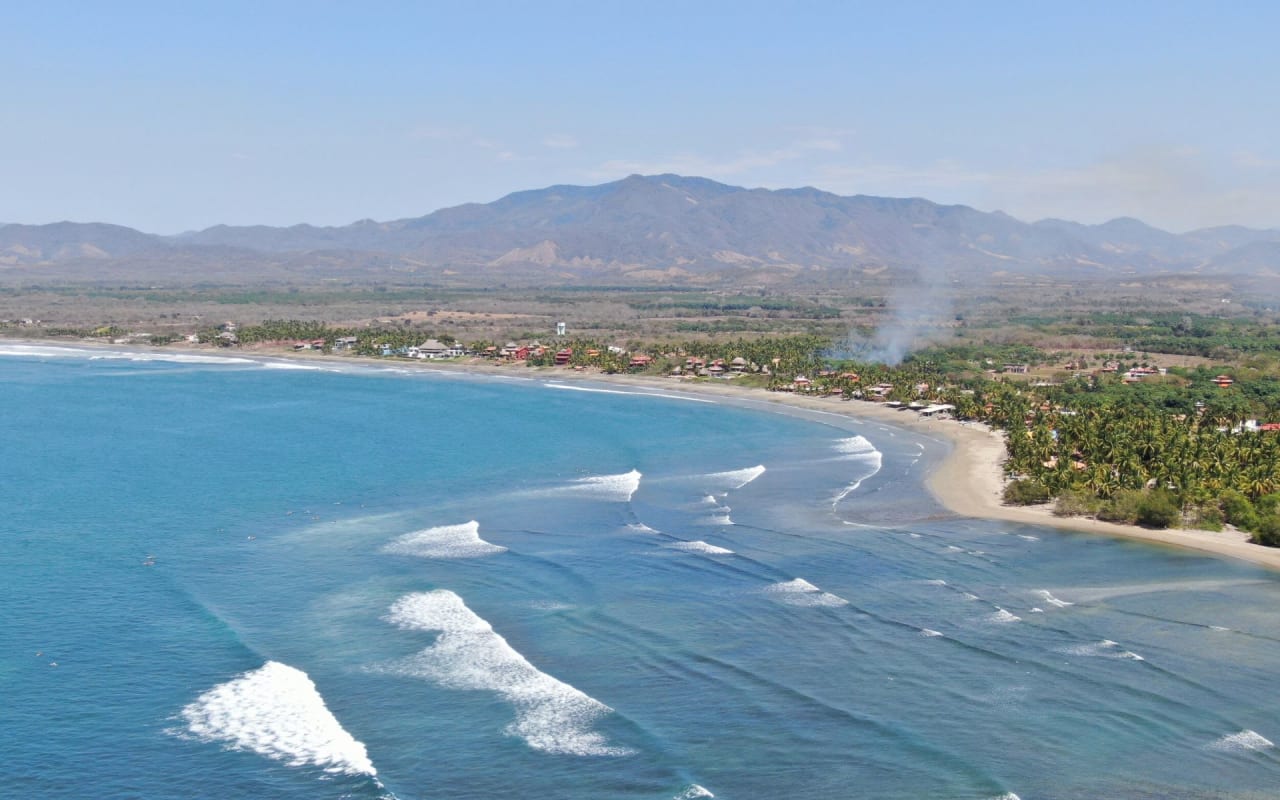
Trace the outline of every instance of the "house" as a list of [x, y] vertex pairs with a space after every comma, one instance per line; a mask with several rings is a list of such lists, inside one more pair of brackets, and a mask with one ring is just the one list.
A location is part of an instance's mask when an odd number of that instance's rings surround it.
[[951, 404], [933, 404], [921, 409], [919, 413], [922, 417], [945, 416], [949, 416], [950, 412], [955, 411], [955, 406]]
[[336, 351], [349, 349], [355, 347], [358, 343], [358, 337], [354, 336], [350, 336], [346, 337], [340, 337], [335, 340], [333, 348]]
[[643, 355], [636, 355], [631, 358], [629, 364], [629, 368], [638, 369], [642, 369], [648, 366], [653, 360], [653, 356]]
[[512, 359], [519, 361], [524, 361], [528, 360], [531, 351], [529, 346], [518, 346], [512, 353]]
[[448, 355], [449, 347], [435, 339], [430, 339], [415, 348], [409, 348], [408, 355], [415, 358], [435, 360], [451, 357]]
[[1259, 426], [1258, 430], [1261, 432], [1280, 432], [1280, 423], [1264, 423]]
[[808, 378], [800, 374], [793, 379], [792, 384], [793, 389], [797, 391], [808, 391], [813, 383]]
[[731, 371], [740, 373], [746, 371], [748, 364], [745, 358], [741, 356], [739, 356], [732, 359], [730, 366]]
[[1219, 375], [1212, 379], [1212, 382], [1220, 388], [1227, 388], [1233, 385], [1234, 381], [1231, 377], [1224, 374], [1225, 375]]
[[568, 365], [573, 355], [573, 350], [570, 348], [565, 348], [558, 351], [555, 355], [554, 361], [555, 365], [560, 366]]
[[1007, 364], [1003, 366], [1002, 372], [1010, 374], [1027, 374], [1029, 371], [1029, 365], [1025, 364]]

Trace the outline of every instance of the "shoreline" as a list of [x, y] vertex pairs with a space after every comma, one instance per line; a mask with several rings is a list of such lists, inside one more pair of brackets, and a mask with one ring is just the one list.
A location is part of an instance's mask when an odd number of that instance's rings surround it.
[[534, 368], [475, 363], [387, 361], [352, 356], [262, 349], [226, 351], [217, 348], [132, 346], [48, 339], [4, 339], [0, 342], [27, 345], [288, 361], [312, 364], [323, 362], [486, 375], [607, 384], [672, 393], [750, 402], [750, 406], [785, 414], [787, 409], [815, 411], [861, 420], [878, 422], [946, 442], [950, 450], [922, 481], [929, 492], [945, 509], [959, 516], [1032, 525], [1138, 541], [1234, 559], [1280, 571], [1280, 548], [1269, 548], [1249, 543], [1247, 534], [1233, 530], [1216, 532], [1188, 529], [1152, 529], [1076, 517], [1055, 517], [1047, 506], [1021, 507], [1002, 505], [1001, 496], [1004, 484], [1000, 467], [1005, 455], [1003, 434], [980, 423], [922, 418], [874, 403], [801, 395], [735, 386], [731, 380], [693, 381], [688, 379], [578, 371], [562, 368]]

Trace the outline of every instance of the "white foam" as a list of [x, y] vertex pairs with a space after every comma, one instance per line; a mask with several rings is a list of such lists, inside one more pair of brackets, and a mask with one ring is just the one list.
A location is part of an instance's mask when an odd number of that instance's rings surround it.
[[756, 479], [766, 471], [765, 465], [757, 465], [752, 467], [736, 470], [709, 474], [705, 477], [734, 490], [742, 488]]
[[1257, 751], [1272, 748], [1274, 743], [1254, 731], [1246, 729], [1236, 733], [1225, 735], [1210, 745], [1210, 749], [1228, 752], [1236, 752]]
[[260, 362], [262, 366], [269, 369], [290, 370], [317, 371], [334, 371], [318, 366], [287, 361], [265, 361]]
[[661, 532], [643, 523], [629, 523], [626, 527], [630, 530], [643, 533], [652, 534], [657, 534]]
[[790, 605], [805, 607], [813, 607], [817, 606], [832, 607], [848, 605], [848, 601], [834, 594], [823, 591], [818, 587], [801, 578], [797, 578], [790, 581], [773, 584], [765, 588], [765, 592], [776, 595], [780, 601]]
[[222, 742], [232, 749], [248, 751], [295, 766], [313, 765], [332, 773], [375, 776], [376, 771], [368, 757], [365, 746], [347, 732], [329, 710], [314, 684], [304, 672], [276, 661], [268, 661], [263, 667], [245, 673], [202, 694], [180, 712], [190, 733], [203, 741]]
[[1022, 800], [1017, 794], [1011, 792], [1007, 792], [998, 796], [991, 798], [991, 800]]
[[947, 581], [940, 579], [928, 579], [922, 582], [928, 585], [947, 586]]
[[1117, 642], [1110, 640], [1103, 640], [1095, 643], [1089, 643], [1063, 648], [1059, 651], [1065, 654], [1086, 657], [1122, 659], [1140, 661], [1145, 661], [1143, 657], [1131, 651], [1125, 650], [1119, 646]]
[[1002, 608], [997, 608], [997, 610], [985, 618], [989, 622], [1004, 624], [1021, 621], [1021, 618]]
[[953, 545], [947, 545], [946, 550], [954, 552], [964, 552], [963, 548]]
[[1017, 537], [1029, 541], [1040, 541], [1040, 538], [1036, 536], [1027, 534], [1018, 534]]
[[492, 691], [514, 706], [517, 718], [505, 729], [505, 733], [522, 738], [531, 748], [549, 753], [588, 756], [618, 756], [632, 753], [628, 749], [609, 746], [603, 735], [590, 729], [595, 721], [613, 710], [572, 686], [536, 669], [484, 620], [469, 609], [458, 595], [445, 589], [403, 596], [392, 605], [385, 620], [404, 629], [441, 632], [434, 643], [415, 655], [386, 665], [387, 671], [428, 679], [450, 689]]
[[924, 628], [919, 631], [921, 636], [930, 638], [935, 637], [940, 637], [944, 635], [940, 632], [932, 629]]
[[703, 403], [714, 403], [715, 401], [702, 398], [698, 398], [682, 395], [653, 392], [638, 392], [570, 385], [551, 382], [542, 384], [547, 388], [553, 389], [606, 394], [661, 398]]
[[723, 526], [729, 526], [735, 524], [728, 513], [729, 509], [725, 508], [718, 510], [721, 512], [706, 518], [704, 521], [708, 524]]
[[637, 469], [627, 473], [587, 477], [575, 480], [568, 486], [553, 490], [554, 493], [593, 498], [619, 502], [629, 502], [639, 487], [642, 475]]
[[704, 541], [699, 540], [673, 543], [664, 546], [668, 548], [689, 552], [711, 555], [721, 555], [734, 554], [732, 550], [710, 544]]
[[1043, 599], [1048, 604], [1058, 608], [1073, 607], [1074, 603], [1062, 600], [1053, 596], [1048, 590], [1037, 590], [1035, 594]]
[[967, 600], [972, 601], [976, 601], [980, 599], [977, 595], [967, 592], [965, 592], [961, 595]]
[[878, 461], [881, 453], [871, 442], [861, 435], [856, 435], [851, 437], [838, 440], [833, 443], [833, 448], [841, 454], [849, 456], [860, 456], [869, 458], [874, 458]]
[[479, 523], [473, 520], [462, 524], [436, 527], [410, 533], [398, 537], [383, 547], [382, 552], [392, 554], [444, 559], [469, 558], [480, 557], [505, 552], [508, 548], [483, 541], [479, 535]]
[[674, 796], [673, 800], [699, 800], [703, 798], [714, 798], [715, 795], [704, 787], [697, 784], [691, 784], [676, 795]]
[[855, 481], [836, 494], [832, 501], [832, 507], [833, 509], [850, 494], [855, 491], [860, 487], [862, 480], [860, 479]]

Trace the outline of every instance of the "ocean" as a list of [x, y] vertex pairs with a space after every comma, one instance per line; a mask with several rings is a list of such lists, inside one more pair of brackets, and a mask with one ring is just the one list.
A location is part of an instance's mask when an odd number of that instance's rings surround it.
[[358, 365], [0, 344], [3, 518], [0, 527], [0, 796], [20, 798], [903, 798], [1258, 798], [1279, 796], [1280, 581], [1262, 568], [1134, 542], [952, 516], [929, 498], [921, 479], [946, 451], [945, 443], [875, 422], [617, 386]]

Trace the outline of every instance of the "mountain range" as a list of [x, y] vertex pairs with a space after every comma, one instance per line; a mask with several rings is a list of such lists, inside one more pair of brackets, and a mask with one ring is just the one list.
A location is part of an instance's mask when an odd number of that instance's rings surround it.
[[1028, 224], [1005, 214], [924, 200], [838, 195], [812, 188], [772, 190], [740, 188], [697, 177], [635, 175], [598, 186], [563, 185], [514, 193], [487, 204], [470, 203], [417, 217], [384, 222], [365, 220], [338, 227], [217, 226], [174, 236], [159, 236], [116, 225], [62, 222], [45, 225], [0, 224], [0, 276], [30, 281], [47, 277], [117, 280], [236, 282], [252, 279], [289, 280], [332, 278], [376, 281], [681, 283], [835, 281], [860, 276], [921, 275], [959, 279], [969, 275], [1094, 277], [1161, 274], [1266, 275], [1280, 274], [1280, 231], [1226, 226], [1173, 235], [1128, 217], [1093, 226], [1051, 218]]

